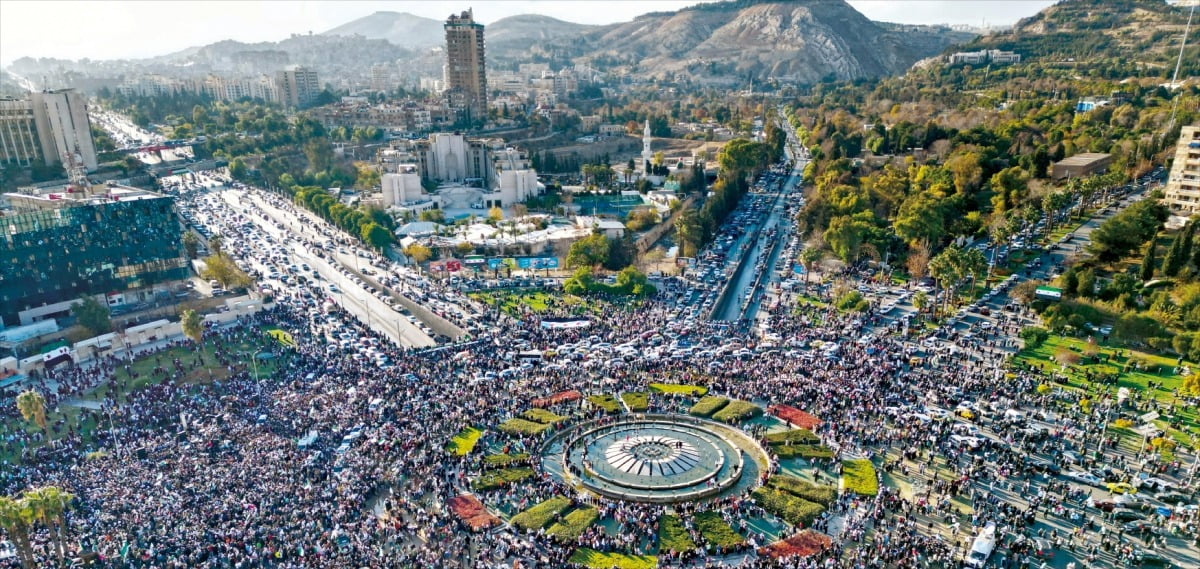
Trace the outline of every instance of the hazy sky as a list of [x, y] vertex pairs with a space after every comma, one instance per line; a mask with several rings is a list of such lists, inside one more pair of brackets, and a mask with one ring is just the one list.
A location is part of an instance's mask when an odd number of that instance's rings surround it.
[[[485, 24], [507, 16], [533, 12], [580, 23], [599, 24], [626, 21], [642, 13], [676, 9], [698, 3], [694, 0], [670, 0], [478, 1], [296, 1], [282, 0], [166, 1], [128, 0], [90, 1], [0, 0], [0, 66], [24, 56], [43, 57], [108, 59], [156, 56], [225, 39], [249, 42], [282, 40], [293, 33], [320, 32], [376, 11], [407, 12], [440, 20], [453, 13], [473, 6], [476, 18]], [[914, 24], [958, 23], [1012, 23], [1051, 4], [1053, 0], [848, 0], [851, 5], [871, 19]]]

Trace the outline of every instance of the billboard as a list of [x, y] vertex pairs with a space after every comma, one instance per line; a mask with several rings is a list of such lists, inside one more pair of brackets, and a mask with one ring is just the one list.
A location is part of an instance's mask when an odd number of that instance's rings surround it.
[[486, 259], [487, 268], [490, 270], [498, 270], [503, 268], [514, 269], [532, 270], [553, 269], [559, 268], [559, 261], [557, 257], [509, 257], [497, 258], [495, 257]]

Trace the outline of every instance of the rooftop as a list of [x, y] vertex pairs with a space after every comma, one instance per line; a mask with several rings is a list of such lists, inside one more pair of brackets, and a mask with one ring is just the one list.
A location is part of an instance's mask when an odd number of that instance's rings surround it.
[[1090, 164], [1097, 161], [1107, 159], [1111, 157], [1111, 154], [1101, 153], [1082, 153], [1064, 159], [1056, 164], [1058, 165], [1075, 166], [1081, 166]]

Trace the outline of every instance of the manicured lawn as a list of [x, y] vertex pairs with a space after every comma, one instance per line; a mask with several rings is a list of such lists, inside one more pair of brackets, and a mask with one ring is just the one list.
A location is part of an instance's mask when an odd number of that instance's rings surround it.
[[514, 418], [506, 421], [498, 427], [502, 432], [519, 435], [534, 435], [539, 434], [551, 428], [552, 426], [519, 418]]
[[787, 431], [768, 434], [765, 438], [770, 449], [781, 458], [790, 458], [799, 457], [808, 459], [823, 458], [831, 458], [833, 454], [832, 450], [820, 444], [820, 439], [811, 431], [807, 429], [795, 429]]
[[696, 548], [696, 544], [691, 538], [679, 517], [671, 515], [664, 515], [660, 518], [658, 531], [659, 547], [659, 552], [687, 552]]
[[666, 394], [691, 395], [703, 395], [708, 392], [708, 388], [703, 386], [695, 385], [678, 384], [650, 383], [648, 386], [651, 392]]
[[552, 525], [546, 532], [551, 536], [562, 543], [569, 543], [578, 539], [599, 517], [598, 510], [590, 506], [575, 509], [563, 516], [560, 521]]
[[794, 526], [809, 527], [818, 516], [825, 511], [825, 507], [820, 504], [803, 499], [788, 492], [767, 486], [756, 488], [751, 495], [761, 507]]
[[729, 403], [729, 399], [717, 396], [705, 396], [690, 409], [689, 413], [696, 416], [708, 417], [720, 410]]
[[472, 452], [480, 438], [483, 434], [483, 430], [470, 426], [465, 427], [448, 442], [446, 446], [447, 451], [457, 456], [464, 456]]
[[519, 317], [527, 312], [539, 314], [550, 312], [563, 312], [574, 315], [586, 315], [601, 313], [607, 304], [602, 301], [555, 292], [528, 290], [503, 290], [471, 293], [467, 295], [493, 308], [499, 304], [501, 310], [514, 317]]
[[486, 471], [472, 483], [475, 490], [485, 490], [499, 488], [530, 478], [534, 475], [534, 471], [530, 468], [521, 467], [517, 468], [506, 468]]
[[694, 518], [695, 523], [703, 538], [711, 546], [717, 548], [737, 546], [745, 542], [744, 537], [728, 524], [718, 512], [709, 511], [697, 513]]
[[875, 468], [869, 459], [851, 459], [842, 461], [842, 478], [845, 491], [852, 491], [861, 496], [874, 496], [878, 494], [878, 482]]
[[767, 483], [770, 487], [785, 491], [806, 500], [828, 506], [836, 499], [837, 491], [835, 487], [815, 484], [795, 477], [780, 475], [770, 477]]
[[715, 420], [728, 423], [734, 423], [762, 415], [763, 411], [761, 407], [749, 402], [740, 400], [733, 400], [711, 416]]
[[633, 555], [615, 552], [603, 552], [587, 548], [579, 548], [569, 557], [568, 562], [585, 566], [591, 569], [654, 569], [657, 565], [657, 556]]
[[596, 395], [592, 395], [587, 398], [592, 404], [610, 414], [619, 413], [622, 409], [620, 404], [612, 394], [597, 394]]
[[517, 463], [522, 463], [529, 460], [530, 456], [528, 453], [520, 453], [516, 454], [492, 454], [484, 457], [484, 464], [488, 466], [497, 467], [506, 466]]
[[553, 497], [529, 508], [513, 517], [510, 522], [515, 526], [527, 530], [536, 530], [544, 527], [558, 514], [570, 506], [571, 500], [565, 497]]
[[568, 418], [543, 409], [534, 408], [526, 411], [522, 415], [523, 418], [534, 422], [545, 424], [553, 424], [561, 422]]
[[649, 394], [645, 392], [632, 392], [622, 394], [621, 397], [624, 402], [632, 412], [645, 412], [648, 408], [648, 404]]

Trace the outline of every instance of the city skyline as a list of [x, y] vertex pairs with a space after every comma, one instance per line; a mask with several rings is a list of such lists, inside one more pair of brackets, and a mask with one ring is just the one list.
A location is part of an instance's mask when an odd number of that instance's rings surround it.
[[[406, 12], [442, 22], [449, 14], [472, 8], [481, 23], [488, 25], [502, 18], [523, 14], [540, 14], [568, 21], [601, 25], [630, 20], [648, 12], [677, 10], [700, 2], [671, 0], [592, 2], [506, 1], [482, 2], [377, 2], [359, 1], [337, 2], [238, 2], [238, 18], [230, 18], [227, 11], [213, 8], [233, 5], [202, 1], [172, 2], [170, 17], [165, 25], [148, 27], [139, 19], [127, 17], [131, 11], [142, 10], [147, 4], [130, 1], [101, 3], [83, 2], [40, 2], [8, 0], [0, 3], [0, 65], [7, 65], [22, 57], [78, 59], [132, 59], [154, 57], [225, 40], [250, 43], [283, 40], [293, 34], [320, 33], [350, 21], [380, 11]], [[889, 2], [878, 0], [849, 0], [849, 4], [872, 20], [914, 24], [1010, 24], [1055, 2], [1051, 0], [1027, 0], [1015, 4], [1022, 9], [1013, 11], [1014, 4], [985, 1], [918, 0], [907, 2]]]

